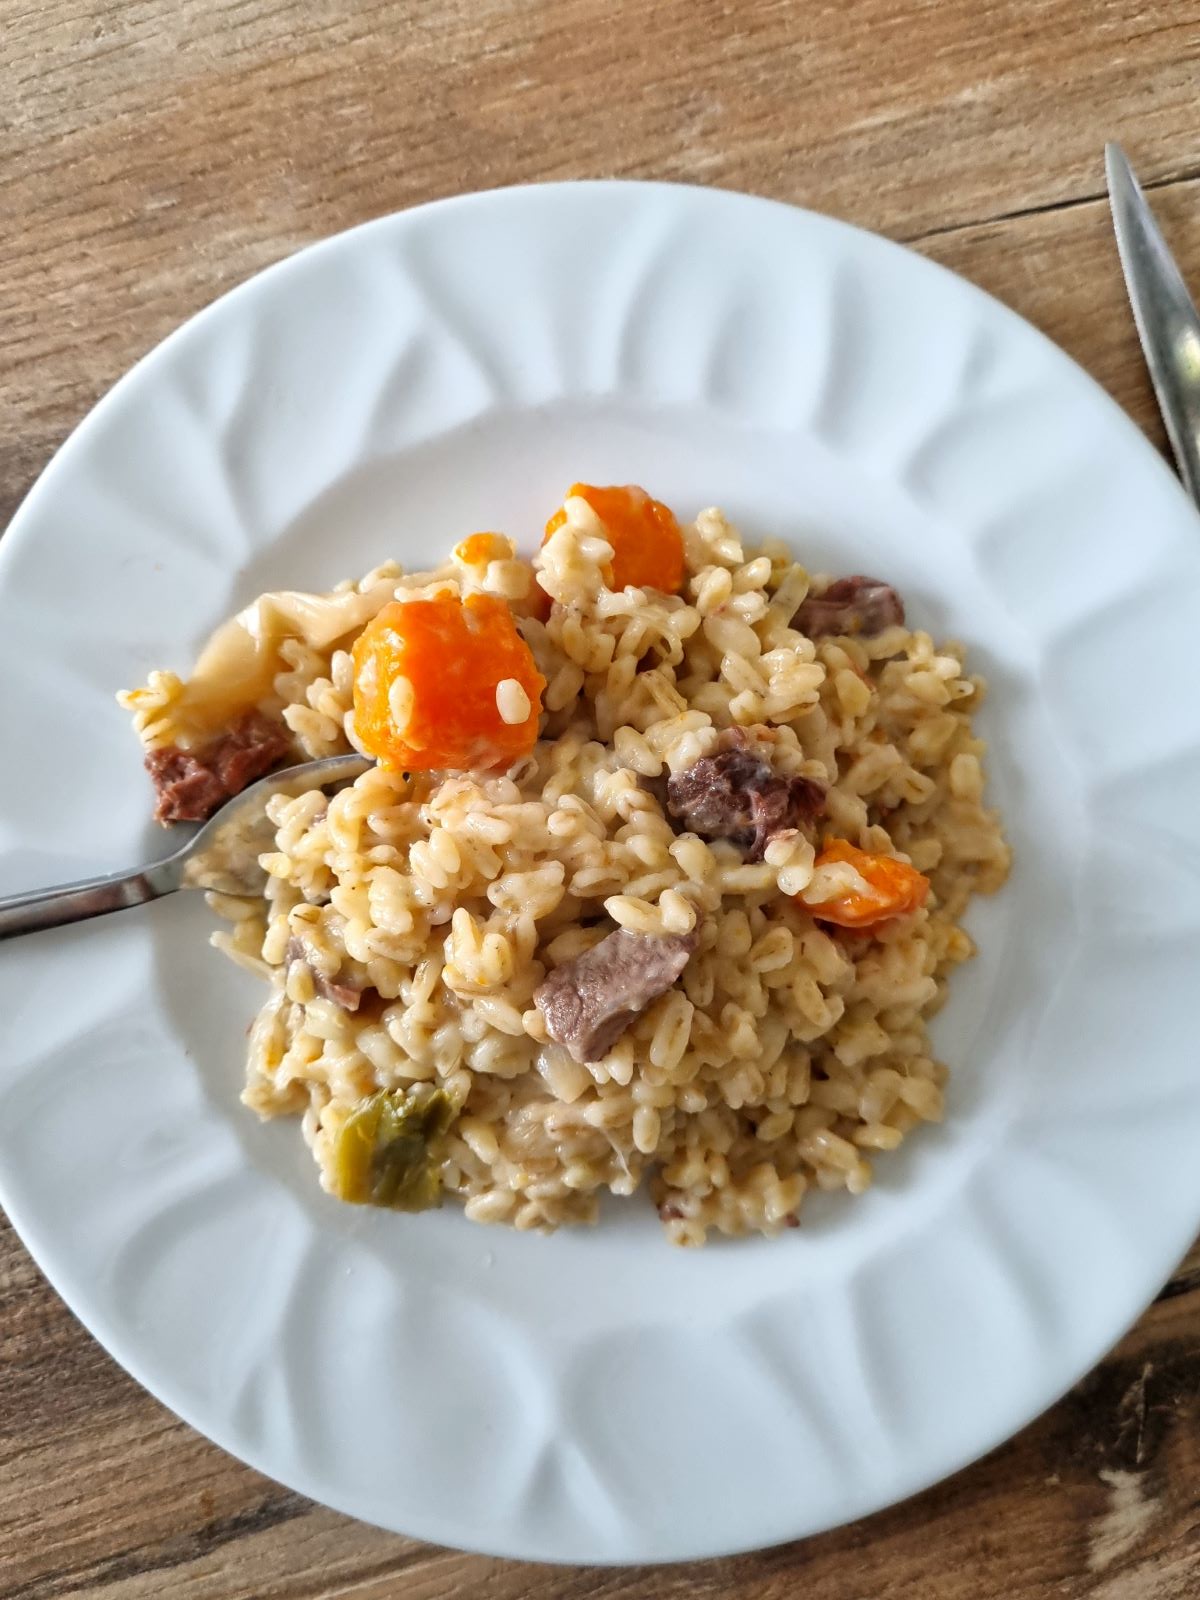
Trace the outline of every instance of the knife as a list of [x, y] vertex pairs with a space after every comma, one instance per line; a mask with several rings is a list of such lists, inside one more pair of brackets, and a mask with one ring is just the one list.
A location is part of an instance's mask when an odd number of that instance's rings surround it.
[[1105, 152], [1109, 197], [1118, 250], [1136, 326], [1164, 423], [1183, 482], [1194, 502], [1200, 507], [1200, 317], [1121, 146], [1108, 142]]

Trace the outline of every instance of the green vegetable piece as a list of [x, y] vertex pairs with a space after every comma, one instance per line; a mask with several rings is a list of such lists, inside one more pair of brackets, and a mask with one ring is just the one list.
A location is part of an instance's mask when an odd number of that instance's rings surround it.
[[380, 1090], [358, 1102], [337, 1135], [334, 1153], [336, 1195], [346, 1201], [413, 1212], [439, 1206], [441, 1182], [438, 1166], [437, 1144], [456, 1116], [457, 1108], [443, 1091], [422, 1083], [408, 1090]]

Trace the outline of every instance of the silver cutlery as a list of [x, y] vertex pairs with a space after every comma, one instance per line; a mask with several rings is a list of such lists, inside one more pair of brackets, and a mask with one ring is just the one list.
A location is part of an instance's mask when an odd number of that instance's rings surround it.
[[1159, 406], [1184, 485], [1195, 502], [1200, 506], [1200, 317], [1121, 146], [1109, 142], [1105, 154], [1110, 203], [1119, 254], [1135, 322]]
[[266, 876], [257, 859], [271, 844], [274, 830], [265, 813], [266, 802], [275, 792], [294, 793], [353, 780], [374, 763], [356, 754], [318, 759], [270, 774], [231, 799], [169, 857], [134, 870], [0, 898], [0, 939], [74, 922], [148, 902], [184, 888], [197, 888], [238, 896], [261, 894]]

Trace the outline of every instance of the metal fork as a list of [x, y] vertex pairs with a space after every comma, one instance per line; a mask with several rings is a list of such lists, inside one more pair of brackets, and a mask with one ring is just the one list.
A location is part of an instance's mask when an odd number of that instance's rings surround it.
[[133, 870], [0, 898], [0, 939], [79, 921], [148, 902], [184, 888], [198, 888], [238, 896], [260, 895], [266, 879], [257, 857], [270, 846], [274, 830], [265, 813], [266, 802], [274, 793], [303, 791], [352, 780], [374, 764], [361, 755], [343, 755], [311, 761], [266, 776], [227, 802], [178, 851], [162, 860]]

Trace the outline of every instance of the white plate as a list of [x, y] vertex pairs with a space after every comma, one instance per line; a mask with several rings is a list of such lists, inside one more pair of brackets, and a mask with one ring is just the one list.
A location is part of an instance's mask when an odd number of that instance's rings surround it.
[[1200, 549], [1195, 514], [1145, 441], [1093, 384], [1040, 336], [974, 288], [901, 249], [823, 218], [727, 193], [606, 182], [487, 193], [385, 219], [305, 252], [237, 290], [183, 328], [120, 383], [60, 452], [0, 544], [0, 831], [6, 890], [128, 864], [161, 849], [133, 736], [111, 696], [159, 663], [186, 670], [209, 627], [266, 586], [324, 586], [390, 555], [421, 564], [480, 526], [532, 536], [571, 479], [640, 481], [685, 514], [719, 502], [754, 535], [784, 534], [814, 567], [877, 572], [898, 584], [916, 622], [965, 640], [990, 681], [991, 783], [1017, 851], [1012, 884], [972, 920], [983, 954], [959, 976], [934, 1037], [953, 1070], [949, 1120], [882, 1160], [870, 1195], [813, 1205], [797, 1235], [682, 1253], [666, 1247], [649, 1205], [616, 1205], [598, 1229], [543, 1239], [469, 1225], [455, 1208], [415, 1219], [340, 1206], [322, 1196], [294, 1121], [261, 1126], [236, 1102], [257, 986], [205, 946], [210, 916], [197, 897], [6, 945], [0, 957], [0, 1186], [5, 1207], [51, 1281], [117, 1359], [192, 1425], [266, 1473], [346, 1512], [424, 1538], [492, 1552], [575, 1560], [654, 1560], [728, 1551], [810, 1533], [895, 1501], [978, 1456], [1044, 1408], [1094, 1362], [1149, 1300], [1200, 1224], [1200, 1115], [1194, 994], [1200, 963], [1200, 705], [1194, 692]]

